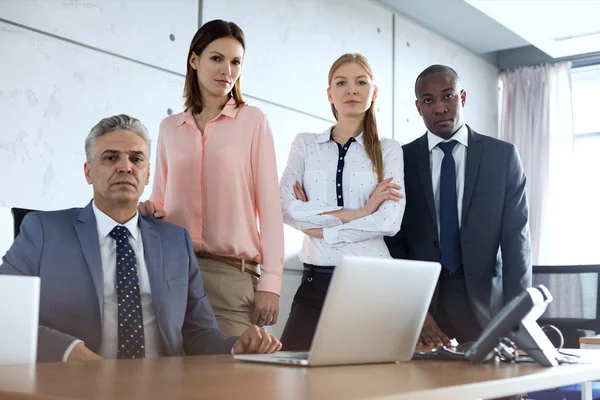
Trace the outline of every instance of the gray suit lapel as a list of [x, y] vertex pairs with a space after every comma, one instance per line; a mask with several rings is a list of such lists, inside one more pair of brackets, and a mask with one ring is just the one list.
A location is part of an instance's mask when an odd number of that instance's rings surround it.
[[480, 141], [479, 135], [468, 127], [469, 132], [467, 152], [465, 172], [465, 184], [463, 196], [463, 201], [461, 221], [464, 225], [464, 220], [468, 210], [477, 178], [482, 155], [483, 147]]
[[80, 211], [78, 219], [74, 224], [86, 262], [90, 272], [96, 293], [100, 312], [101, 320], [103, 315], [103, 307], [104, 285], [103, 270], [99, 244], [98, 231], [95, 216], [92, 207], [91, 201], [87, 206]]
[[160, 238], [158, 233], [153, 227], [145, 218], [140, 216], [139, 223], [144, 249], [144, 255], [150, 281], [152, 301], [157, 320], [160, 324], [161, 294], [163, 280], [162, 261], [162, 248]]
[[418, 139], [416, 151], [417, 151], [416, 157], [418, 164], [418, 170], [421, 183], [433, 223], [437, 232], [437, 221], [433, 193], [430, 160], [430, 156], [428, 146], [427, 134]]

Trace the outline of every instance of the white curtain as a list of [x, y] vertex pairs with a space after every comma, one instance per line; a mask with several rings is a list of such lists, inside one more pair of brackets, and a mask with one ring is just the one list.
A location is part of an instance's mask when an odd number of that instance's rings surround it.
[[[570, 203], [569, 177], [573, 144], [573, 120], [571, 86], [571, 62], [566, 62], [528, 67], [522, 67], [501, 73], [502, 97], [500, 123], [500, 139], [510, 142], [516, 145], [522, 160], [527, 178], [533, 265], [554, 264], [566, 264], [558, 254], [564, 254], [564, 246], [568, 246], [568, 241], [565, 235], [569, 225], [568, 215], [565, 211], [565, 205]], [[556, 252], [556, 246], [562, 246], [562, 253]]]

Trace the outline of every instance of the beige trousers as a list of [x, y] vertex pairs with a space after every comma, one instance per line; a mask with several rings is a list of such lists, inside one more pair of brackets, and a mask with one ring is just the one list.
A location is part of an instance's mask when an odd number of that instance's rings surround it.
[[225, 334], [239, 336], [251, 325], [251, 318], [254, 307], [254, 294], [257, 282], [257, 278], [230, 265], [223, 262], [207, 258], [197, 257], [198, 263], [203, 280], [205, 291], [214, 313], [220, 330]]

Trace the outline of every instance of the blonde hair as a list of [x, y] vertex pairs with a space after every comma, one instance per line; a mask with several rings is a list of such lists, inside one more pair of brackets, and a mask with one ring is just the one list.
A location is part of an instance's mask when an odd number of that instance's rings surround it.
[[[373, 100], [372, 104], [366, 112], [363, 122], [363, 141], [367, 154], [373, 165], [373, 170], [380, 183], [384, 178], [384, 168], [380, 142], [376, 120], [375, 107], [375, 101]], [[334, 62], [329, 71], [328, 82], [330, 88], [335, 72], [343, 65], [352, 62], [359, 64], [363, 68], [371, 79], [374, 79], [373, 71], [366, 57], [359, 53], [348, 53], [341, 56]], [[331, 108], [336, 121], [338, 120], [338, 111], [332, 103]]]

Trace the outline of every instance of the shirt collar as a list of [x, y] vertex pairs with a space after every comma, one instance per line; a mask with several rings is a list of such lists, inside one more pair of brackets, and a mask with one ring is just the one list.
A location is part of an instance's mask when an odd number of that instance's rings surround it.
[[463, 144], [466, 147], [468, 147], [468, 129], [465, 123], [457, 132], [456, 130], [455, 134], [449, 139], [445, 140], [435, 135], [429, 131], [427, 131], [428, 144], [430, 153], [440, 142], [447, 142], [451, 140], [455, 140], [459, 143]]
[[[241, 107], [236, 107], [236, 101], [232, 96], [228, 101], [217, 117], [214, 120], [218, 119], [222, 116], [226, 116], [235, 119]], [[187, 123], [191, 125], [196, 126], [196, 125], [191, 108], [188, 108], [187, 110], [179, 115], [177, 121], [177, 126]]]
[[317, 136], [316, 141], [318, 143], [324, 143], [330, 140], [331, 138], [332, 126], [325, 131]]
[[[328, 140], [333, 140], [332, 135], [332, 131], [333, 127], [330, 127], [325, 131], [317, 136], [316, 142], [319, 143], [324, 143], [330, 141]], [[357, 136], [355, 137], [355, 141], [364, 147], [364, 141], [363, 134], [362, 132]]]
[[138, 214], [137, 210], [135, 216], [128, 221], [124, 224], [120, 224], [115, 221], [109, 216], [97, 208], [95, 202], [92, 202], [93, 210], [96, 220], [98, 231], [103, 237], [107, 237], [110, 233], [117, 225], [121, 225], [126, 227], [130, 231], [131, 235], [135, 240], [139, 239], [140, 235], [138, 223]]

